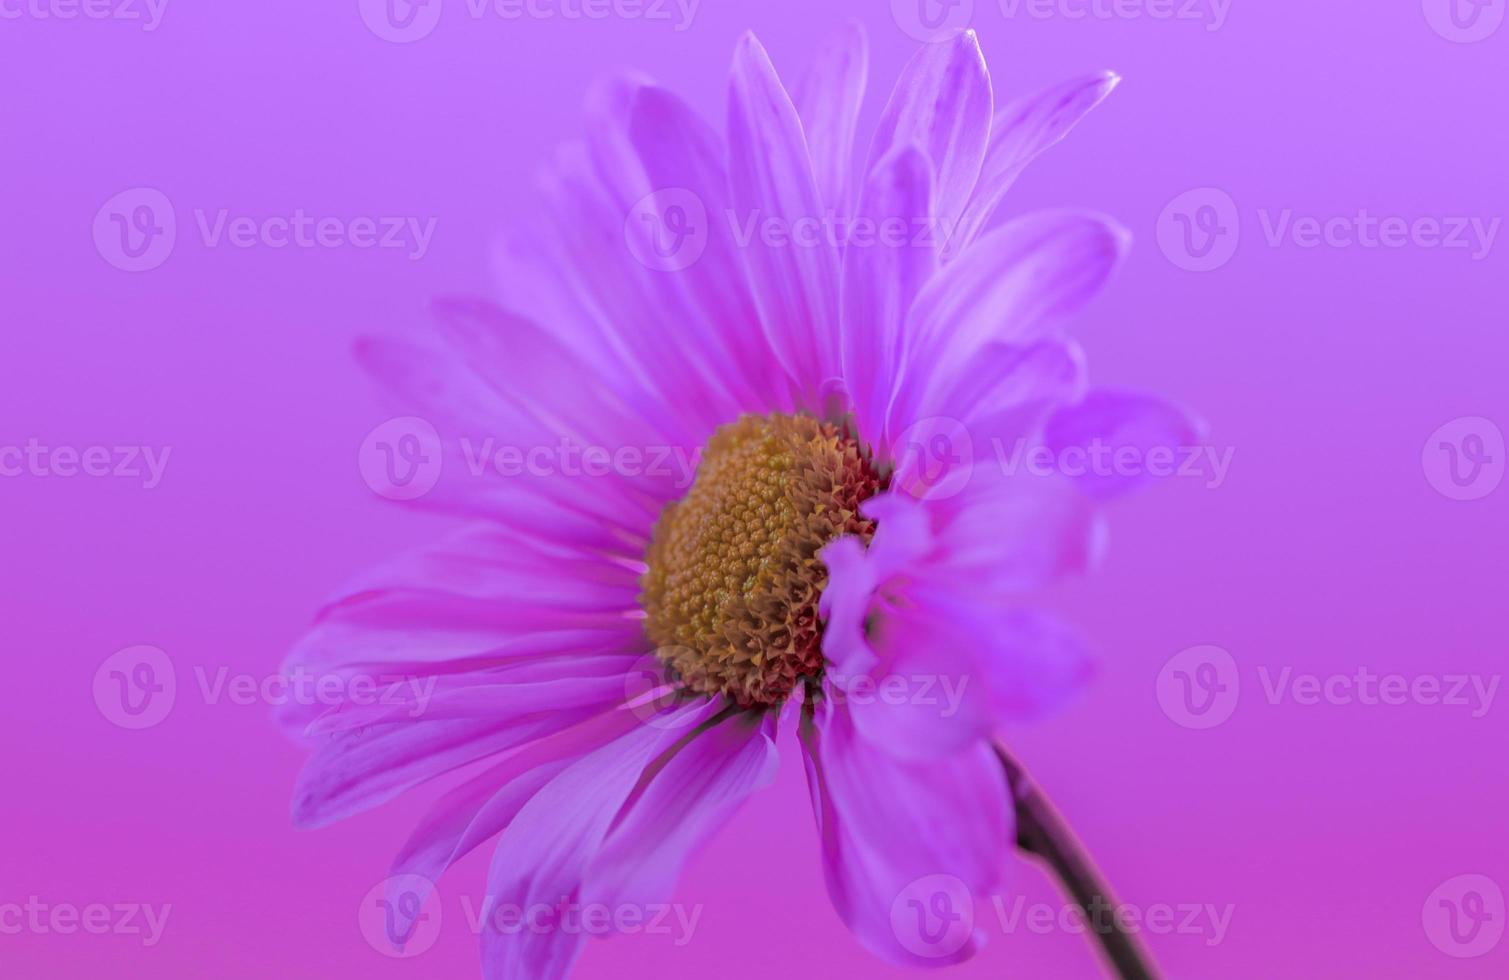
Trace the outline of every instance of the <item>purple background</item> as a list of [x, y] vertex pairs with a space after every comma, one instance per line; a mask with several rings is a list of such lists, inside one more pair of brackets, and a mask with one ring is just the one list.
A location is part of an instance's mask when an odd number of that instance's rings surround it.
[[[363, 941], [357, 910], [425, 804], [424, 792], [325, 832], [294, 832], [287, 805], [303, 753], [274, 732], [266, 704], [206, 703], [193, 672], [270, 675], [321, 599], [350, 575], [446, 526], [380, 500], [363, 483], [356, 449], [387, 415], [349, 354], [355, 335], [412, 327], [433, 295], [490, 291], [489, 241], [532, 205], [529, 177], [557, 141], [576, 135], [586, 86], [612, 67], [643, 67], [721, 124], [727, 61], [739, 32], [755, 29], [789, 82], [845, 16], [865, 22], [874, 48], [863, 134], [914, 44], [882, 2], [708, 0], [685, 31], [662, 19], [471, 18], [464, 0], [448, 0], [432, 36], [390, 44], [365, 28], [356, 2], [169, 3], [160, 22], [35, 16], [45, 0], [10, 0], [0, 24], [0, 445], [172, 447], [162, 481], [24, 474], [0, 478], [0, 608], [6, 669], [1, 720], [0, 902], [172, 904], [160, 943], [129, 935], [0, 934], [0, 973], [9, 976], [466, 977], [478, 972], [464, 904], [482, 893], [487, 847], [441, 881], [439, 941], [413, 960], [387, 959]], [[1470, 45], [1442, 36], [1417, 0], [1233, 0], [1219, 25], [1207, 0], [1188, 5], [1194, 19], [1125, 16], [1136, 4], [1077, 20], [1083, 0], [1049, 8], [979, 0], [972, 12], [1000, 99], [1097, 68], [1118, 69], [1126, 84], [1018, 184], [1009, 208], [1086, 204], [1122, 219], [1139, 243], [1123, 273], [1078, 325], [1098, 381], [1157, 390], [1201, 409], [1233, 465], [1221, 486], [1179, 479], [1116, 507], [1106, 569], [1047, 598], [1081, 623], [1103, 653], [1098, 683], [1066, 715], [1016, 733], [1011, 743], [1060, 803], [1130, 904], [1231, 908], [1220, 940], [1207, 923], [1146, 938], [1170, 976], [1509, 976], [1509, 941], [1476, 958], [1456, 958], [1432, 890], [1465, 873], [1509, 887], [1507, 707], [1272, 701], [1261, 678], [1280, 673], [1494, 676], [1504, 668], [1509, 487], [1467, 502], [1447, 498], [1432, 431], [1455, 418], [1481, 416], [1509, 426], [1506, 242], [1477, 259], [1472, 249], [1271, 244], [1263, 215], [1495, 219], [1509, 212], [1504, 104], [1509, 27]], [[787, 743], [778, 784], [741, 811], [684, 876], [678, 900], [704, 909], [690, 943], [637, 935], [589, 945], [579, 977], [900, 975], [862, 952], [825, 898], [801, 766]], [[389, 249], [206, 246], [192, 214], [435, 217], [434, 241], [421, 262]], [[151, 643], [172, 657], [180, 686], [171, 715], [142, 732], [112, 725], [90, 695], [96, 670], [117, 649]], [[161, 268], [132, 275], [105, 262], [90, 229], [106, 200], [131, 187], [158, 188], [176, 207], [178, 243]], [[977, 910], [991, 946], [958, 977], [1099, 975], [1086, 938], [1061, 928], [1004, 930], [992, 909]], [[1223, 267], [1196, 274], [1160, 251], [1159, 216], [1178, 194], [1208, 186], [1232, 196], [1241, 242]], [[1230, 652], [1240, 692], [1225, 723], [1187, 728], [1159, 673], [1179, 651], [1209, 643]], [[1051, 881], [1023, 862], [1013, 876], [1028, 905], [1061, 903]]]

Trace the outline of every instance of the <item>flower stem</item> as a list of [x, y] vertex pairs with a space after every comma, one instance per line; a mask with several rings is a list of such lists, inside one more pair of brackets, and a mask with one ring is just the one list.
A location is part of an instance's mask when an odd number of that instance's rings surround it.
[[1122, 980], [1158, 980], [1151, 960], [1134, 935], [1125, 930], [1114, 912], [1119, 904], [1098, 870], [1061, 815], [1016, 760], [998, 744], [996, 751], [1006, 771], [1015, 804], [1017, 824], [1017, 844], [1020, 849], [1039, 858], [1051, 868], [1082, 913], [1114, 975]]

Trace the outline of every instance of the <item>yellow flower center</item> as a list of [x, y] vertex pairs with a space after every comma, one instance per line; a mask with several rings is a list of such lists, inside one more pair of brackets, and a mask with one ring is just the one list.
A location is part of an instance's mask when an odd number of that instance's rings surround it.
[[685, 498], [666, 507], [654, 528], [640, 597], [649, 637], [661, 658], [688, 688], [705, 694], [722, 693], [744, 708], [776, 704], [787, 698], [802, 678], [819, 676], [823, 666], [818, 604], [828, 573], [816, 556], [825, 544], [847, 533], [869, 540], [875, 525], [859, 514], [859, 504], [880, 490], [881, 481], [863, 450], [847, 429], [806, 415], [775, 415], [746, 416], [717, 430], [703, 453], [694, 484]]

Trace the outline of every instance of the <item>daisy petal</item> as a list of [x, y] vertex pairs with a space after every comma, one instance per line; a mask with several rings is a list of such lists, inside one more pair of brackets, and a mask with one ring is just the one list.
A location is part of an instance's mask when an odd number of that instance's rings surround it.
[[627, 808], [588, 871], [582, 897], [583, 905], [601, 904], [611, 908], [628, 905], [640, 908], [671, 901], [675, 883], [688, 858], [751, 793], [770, 785], [779, 757], [772, 737], [774, 718], [735, 713], [701, 731], [677, 748]]
[[684, 326], [690, 332], [723, 343], [727, 349], [718, 356], [720, 381], [733, 389], [741, 411], [761, 412], [783, 407], [787, 387], [783, 373], [773, 364], [729, 221], [730, 207], [724, 148], [718, 135], [679, 98], [661, 88], [645, 87], [639, 90], [629, 112], [628, 133], [652, 188], [690, 194], [706, 213], [707, 239], [695, 261], [682, 270], [660, 274], [667, 287], [681, 287], [687, 291], [686, 305], [701, 312]]
[[1110, 464], [1102, 469], [1087, 467], [1072, 475], [1080, 488], [1098, 500], [1107, 500], [1135, 490], [1153, 478], [1149, 471], [1149, 453], [1165, 453], [1170, 467], [1184, 458], [1187, 451], [1205, 443], [1204, 424], [1184, 409], [1150, 395], [1101, 389], [1092, 391], [1079, 403], [1061, 410], [1049, 420], [1045, 434], [1046, 445], [1058, 460], [1064, 461], [1066, 450], [1080, 450], [1088, 457], [1097, 450]]
[[824, 43], [797, 89], [794, 98], [804, 129], [819, 190], [825, 203], [840, 214], [846, 214], [850, 204], [849, 191], [856, 124], [866, 86], [868, 69], [868, 38], [862, 26], [852, 21]]
[[893, 963], [906, 966], [938, 966], [963, 962], [984, 944], [984, 930], [964, 922], [961, 931], [942, 940], [920, 934], [909, 900], [926, 899], [942, 885], [984, 913], [986, 898], [997, 885], [1014, 839], [1013, 813], [1001, 764], [987, 743], [976, 744], [952, 756], [913, 762], [884, 753], [863, 739], [843, 705], [805, 716], [801, 734], [829, 893], [838, 913], [867, 949]]
[[[928, 161], [916, 147], [907, 145], [875, 167], [869, 175], [856, 214], [853, 238], [846, 247], [844, 259], [842, 352], [845, 385], [849, 393], [859, 434], [884, 459], [884, 416], [896, 383], [902, 356], [902, 326], [914, 299], [939, 266], [938, 247], [931, 234], [917, 235], [919, 229], [925, 231], [932, 204], [932, 175]], [[857, 238], [863, 228], [867, 238]]]
[[828, 572], [828, 581], [820, 598], [820, 612], [825, 622], [822, 642], [823, 652], [829, 666], [836, 676], [855, 676], [869, 673], [876, 659], [865, 637], [865, 627], [872, 596], [877, 585], [872, 563], [867, 559], [865, 547], [858, 537], [846, 536], [827, 544], [818, 555]]
[[[621, 366], [618, 376], [637, 382], [644, 391], [684, 421], [695, 446], [739, 404], [718, 381], [721, 345], [714, 332], [703, 329], [700, 312], [665, 273], [647, 267], [630, 247], [627, 229], [639, 203], [650, 194], [649, 182], [635, 160], [631, 180], [621, 179], [610, 189], [585, 147], [567, 146], [542, 184], [542, 198], [552, 217], [554, 242], [565, 259], [557, 275], [568, 277], [570, 287], [590, 299], [604, 327], [603, 335]], [[621, 121], [614, 121], [619, 130], [613, 142], [621, 154], [629, 152]]]
[[1105, 549], [1105, 518], [1086, 495], [1077, 491], [1067, 479], [1055, 473], [1007, 475], [991, 468], [976, 469], [966, 490], [955, 497], [927, 505], [942, 517], [937, 532], [940, 550], [948, 556], [944, 574], [974, 590], [989, 594], [1020, 594], [1086, 571], [1098, 562]]
[[[614, 820], [640, 780], [646, 766], [698, 724], [708, 719], [720, 707], [714, 701], [673, 708], [659, 723], [641, 726], [575, 762], [550, 781], [520, 810], [502, 836], [492, 862], [485, 901], [490, 912], [482, 930], [483, 973], [487, 980], [560, 980], [567, 975], [585, 940], [581, 928], [563, 927], [552, 915], [564, 900], [577, 895], [588, 867], [601, 849]], [[499, 910], [520, 910], [530, 925], [512, 930]]]
[[835, 675], [829, 679], [833, 697], [845, 703], [857, 732], [869, 743], [889, 754], [910, 759], [933, 759], [958, 753], [991, 735], [994, 725], [988, 676], [981, 666], [988, 666], [988, 634], [971, 633], [972, 619], [937, 616], [933, 608], [910, 611], [889, 610], [875, 617], [870, 643], [876, 650], [876, 664], [867, 675], [858, 677]]
[[1085, 305], [1105, 285], [1123, 258], [1130, 238], [1112, 221], [1096, 214], [1073, 212], [1039, 212], [1019, 218], [986, 235], [977, 245], [941, 271], [921, 291], [909, 315], [907, 327], [913, 352], [891, 408], [888, 432], [893, 438], [918, 418], [929, 392], [939, 381], [968, 370], [983, 348], [992, 343], [1027, 345]]
[[972, 743], [990, 737], [1002, 723], [1051, 710], [1079, 690], [1087, 676], [1089, 660], [1074, 634], [1046, 616], [1003, 609], [998, 583], [956, 551], [957, 539], [936, 536], [928, 526], [928, 512], [936, 507], [893, 492], [866, 502], [865, 513], [881, 523], [869, 550], [857, 554], [856, 539], [840, 539], [821, 553], [831, 576], [822, 600], [825, 617], [824, 651], [829, 661], [825, 689], [830, 698], [846, 705], [857, 731], [871, 743], [904, 758], [930, 758], [959, 752]]
[[986, 661], [992, 669], [989, 680], [993, 714], [998, 722], [1034, 720], [1059, 710], [1085, 689], [1094, 673], [1094, 663], [1088, 648], [1078, 633], [1055, 615], [1038, 610], [1023, 609], [996, 614], [990, 654]]
[[1113, 72], [1100, 72], [1063, 83], [1014, 101], [996, 112], [992, 126], [990, 140], [978, 184], [948, 250], [950, 257], [966, 249], [994, 212], [1000, 201], [1022, 172], [1042, 153], [1062, 140], [1075, 125], [1115, 89], [1121, 79]]
[[954, 386], [941, 392], [936, 403], [929, 408], [929, 413], [956, 416], [975, 424], [981, 435], [1003, 436], [992, 420], [1021, 406], [1070, 403], [1083, 396], [1087, 380], [1086, 357], [1080, 345], [1070, 338], [1046, 337], [1027, 344], [987, 343], [968, 366], [954, 381]]
[[989, 74], [974, 31], [964, 31], [947, 40], [924, 45], [904, 69], [877, 126], [866, 167], [871, 170], [893, 151], [909, 144], [920, 145], [931, 161], [936, 180], [934, 217], [942, 240], [955, 228], [975, 187], [986, 152], [991, 127], [992, 95]]
[[[432, 693], [437, 683], [522, 684], [562, 678], [602, 676], [612, 668], [606, 662], [629, 660], [643, 652], [642, 629], [626, 612], [635, 608], [636, 571], [606, 559], [563, 550], [541, 551], [510, 532], [486, 525], [462, 530], [438, 544], [394, 560], [352, 581], [341, 597], [323, 607], [313, 627], [287, 657], [282, 671], [295, 693], [278, 711], [279, 720], [296, 735], [333, 704], [341, 706], [363, 690], [370, 695], [383, 686], [420, 685]], [[516, 669], [531, 661], [551, 665], [527, 676]]]
[[294, 794], [293, 819], [296, 826], [307, 829], [317, 828], [373, 808], [426, 781], [495, 754], [558, 732], [622, 703], [624, 695], [620, 684], [613, 699], [592, 698], [587, 705], [563, 705], [560, 710], [542, 714], [514, 715], [506, 711], [495, 711], [491, 716], [438, 719], [421, 718], [364, 727], [337, 733], [318, 743], [300, 775]]
[[407, 880], [412, 875], [420, 885], [437, 881], [447, 868], [478, 846], [502, 831], [539, 790], [578, 758], [629, 732], [638, 722], [633, 712], [610, 712], [531, 746], [448, 792], [431, 809], [407, 841], [393, 865], [390, 878]]
[[[836, 249], [825, 233], [824, 214], [800, 120], [762, 45], [749, 33], [742, 38], [735, 53], [729, 104], [730, 180], [736, 217], [751, 232], [743, 250], [766, 335], [778, 360], [796, 383], [809, 408], [816, 408], [823, 385], [839, 373], [837, 300], [840, 268]], [[770, 221], [780, 224], [780, 237], [761, 233]]]
[[[389, 338], [366, 338], [358, 344], [357, 357], [395, 395], [402, 406], [432, 424], [438, 436], [441, 461], [437, 483], [411, 504], [471, 518], [486, 517], [525, 535], [602, 552], [633, 554], [643, 549], [658, 509], [655, 498], [680, 492], [671, 488], [682, 478], [673, 474], [655, 482], [611, 473], [585, 478], [563, 476], [555, 454], [564, 437], [500, 398], [492, 383], [477, 375], [487, 366], [469, 365], [455, 350]], [[497, 469], [500, 448], [546, 453], [544, 473], [521, 467], [506, 475]], [[648, 427], [630, 446], [654, 447], [665, 443]], [[617, 449], [613, 442], [587, 443]], [[645, 494], [658, 481], [663, 489]]]

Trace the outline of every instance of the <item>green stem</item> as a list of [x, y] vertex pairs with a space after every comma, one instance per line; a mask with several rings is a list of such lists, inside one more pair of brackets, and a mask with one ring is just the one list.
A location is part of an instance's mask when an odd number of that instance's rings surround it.
[[996, 751], [1006, 771], [1015, 803], [1018, 847], [1043, 861], [1054, 873], [1082, 913], [1114, 975], [1122, 980], [1158, 980], [1151, 959], [1134, 936], [1123, 928], [1114, 913], [1118, 902], [1084, 849], [1059, 813], [1019, 763], [998, 745]]

